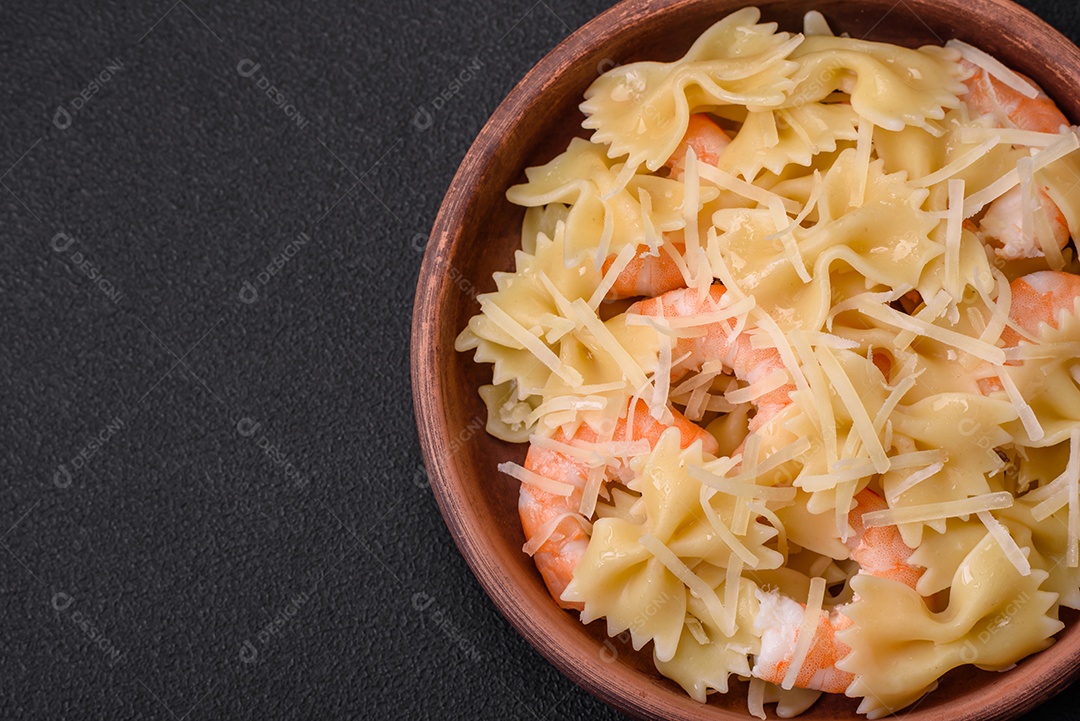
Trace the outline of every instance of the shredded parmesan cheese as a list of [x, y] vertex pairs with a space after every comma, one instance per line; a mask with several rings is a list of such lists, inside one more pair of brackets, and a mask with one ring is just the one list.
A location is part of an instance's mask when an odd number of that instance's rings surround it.
[[755, 717], [763, 720], [767, 719], [767, 715], [764, 709], [764, 698], [766, 682], [757, 678], [751, 678], [749, 684], [747, 695], [747, 707], [750, 714]]
[[1005, 491], [974, 496], [965, 499], [894, 508], [866, 513], [863, 517], [864, 525], [869, 528], [930, 521], [955, 517], [965, 517], [981, 511], [997, 510], [1010, 507], [1013, 502], [1012, 494]]
[[1038, 96], [1038, 89], [1023, 78], [987, 53], [962, 41], [955, 39], [951, 39], [944, 46], [959, 50], [963, 57], [1009, 87], [1027, 97], [1033, 99]]
[[983, 511], [976, 514], [998, 544], [1008, 559], [1022, 576], [1028, 576], [1031, 572], [1031, 567], [1027, 558], [1006, 527], [1002, 524], [988, 511]]
[[568, 512], [558, 515], [546, 521], [540, 528], [534, 536], [523, 545], [522, 550], [531, 557], [548, 541], [559, 525], [562, 521], [569, 518], [578, 522], [587, 533], [591, 534], [592, 530], [592, 524], [581, 515], [571, 512]]
[[821, 618], [826, 582], [824, 578], [816, 577], [811, 579], [808, 597], [802, 622], [800, 626], [794, 652], [793, 657], [781, 684], [782, 689], [790, 690], [793, 686], [805, 661]]
[[1010, 401], [1013, 405], [1030, 440], [1036, 442], [1042, 439], [1045, 433], [1030, 405], [1026, 402], [1006, 368], [998, 368], [997, 376]]
[[501, 308], [489, 300], [483, 300], [481, 304], [482, 312], [497, 326], [534, 355], [537, 359], [568, 384], [573, 387], [579, 386], [584, 382], [581, 374], [575, 369], [565, 364], [538, 338], [530, 333]]
[[995, 365], [1003, 365], [1005, 360], [1003, 350], [996, 347], [959, 333], [898, 312], [886, 306], [863, 304], [859, 307], [861, 313], [891, 326], [921, 334]]
[[700, 492], [700, 501], [705, 517], [716, 532], [719, 537], [735, 556], [741, 559], [749, 568], [754, 569], [758, 567], [759, 560], [731, 531], [721, 518], [719, 514], [712, 506], [710, 500], [718, 492], [713, 489], [703, 485]]
[[851, 207], [858, 208], [864, 204], [869, 172], [869, 167], [874, 126], [872, 122], [864, 117], [860, 117], [858, 123], [856, 149], [854, 166], [852, 170], [853, 178], [850, 200]]
[[[724, 608], [714, 589], [687, 567], [674, 552], [653, 535], [646, 533], [639, 538], [639, 544], [650, 553], [670, 572], [683, 583], [704, 602], [714, 622], [722, 629], [726, 629]], [[735, 635], [733, 631], [728, 635]]]
[[897, 484], [891, 488], [886, 498], [890, 504], [895, 504], [901, 495], [922, 482], [932, 477], [944, 469], [944, 461], [939, 461], [910, 474]]
[[954, 303], [962, 300], [963, 292], [963, 286], [960, 279], [960, 251], [963, 217], [963, 206], [965, 182], [961, 179], [950, 179], [948, 183], [948, 213], [946, 229], [945, 276], [945, 285]]
[[793, 234], [794, 226], [789, 226], [787, 213], [779, 196], [775, 195], [769, 198], [768, 207], [777, 230], [774, 234], [767, 236], [766, 240], [776, 237], [780, 239], [789, 261], [795, 270], [802, 283], [809, 283], [811, 279], [797, 242]]
[[724, 397], [731, 403], [735, 405], [754, 401], [784, 386], [788, 381], [787, 373], [780, 369], [775, 369], [763, 378], [745, 387], [727, 392]]
[[1070, 434], [1070, 454], [1066, 470], [1068, 482], [1068, 544], [1066, 556], [1067, 567], [1076, 568], [1080, 559], [1080, 550], [1077, 545], [1080, 540], [1080, 429], [1074, 427]]
[[950, 179], [976, 162], [987, 155], [994, 147], [1002, 143], [1001, 130], [995, 128], [992, 135], [989, 139], [964, 153], [935, 172], [913, 181], [913, 184], [917, 187], [927, 188]]
[[542, 476], [513, 462], [506, 462], [498, 464], [498, 470], [526, 484], [534, 486], [543, 491], [554, 495], [568, 497], [573, 493], [574, 489], [573, 485]]
[[761, 187], [753, 185], [711, 165], [701, 163], [698, 168], [700, 177], [712, 183], [718, 187], [735, 193], [745, 198], [756, 202], [763, 206], [768, 207], [770, 197], [777, 197], [783, 205], [786, 211], [793, 214], [799, 212], [798, 204], [794, 201], [774, 193]]
[[624, 246], [620, 251], [590, 298], [587, 304], [594, 310], [598, 307], [611, 289], [619, 276], [634, 258], [637, 248], [631, 243]]
[[[1013, 188], [1020, 182], [1019, 172], [1017, 168], [1013, 168], [996, 181], [980, 191], [969, 196], [965, 201], [964, 217], [969, 218], [976, 214], [985, 206]], [[1033, 163], [1031, 172], [1036, 172], [1040, 169], [1064, 157], [1080, 147], [1080, 141], [1075, 133], [1069, 132], [1062, 135], [1060, 140], [1032, 156]]]
[[889, 461], [881, 442], [861, 398], [832, 352], [825, 346], [820, 346], [815, 350], [821, 366], [833, 385], [852, 418], [853, 425], [871, 458], [878, 473], [883, 473], [889, 469]]
[[1026, 130], [1015, 128], [995, 128], [979, 126], [963, 126], [959, 128], [958, 138], [961, 143], [978, 143], [993, 139], [996, 144], [1004, 144], [1040, 148], [1048, 147], [1061, 139], [1061, 135], [1057, 133], [1049, 133]]

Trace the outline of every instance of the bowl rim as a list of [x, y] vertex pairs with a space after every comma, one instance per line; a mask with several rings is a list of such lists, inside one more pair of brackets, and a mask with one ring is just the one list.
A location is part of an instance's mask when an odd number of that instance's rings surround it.
[[[656, 709], [640, 692], [628, 693], [616, 684], [605, 686], [596, 683], [597, 673], [587, 673], [571, 650], [556, 645], [524, 611], [529, 598], [517, 590], [489, 555], [482, 540], [462, 517], [463, 506], [457, 502], [462, 489], [462, 479], [443, 460], [450, 457], [447, 409], [428, 402], [440, 397], [439, 356], [454, 350], [439, 343], [441, 297], [453, 283], [447, 277], [452, 251], [461, 236], [460, 218], [468, 211], [473, 189], [493, 161], [511, 143], [512, 130], [522, 113], [541, 99], [553, 79], [604, 39], [629, 30], [659, 13], [673, 13], [711, 0], [623, 0], [576, 29], [530, 69], [500, 103], [479, 132], [451, 180], [431, 230], [418, 277], [411, 328], [411, 374], [413, 403], [423, 460], [441, 514], [463, 558], [499, 612], [529, 644], [573, 682], [602, 701], [637, 718], [651, 718]], [[1080, 631], [1069, 646], [1051, 657], [1046, 650], [1029, 656], [995, 682], [995, 694], [964, 693], [940, 706], [920, 710], [917, 705], [899, 711], [908, 721], [931, 721], [946, 713], [954, 719], [1010, 720], [1048, 699], [1080, 677]], [[1061, 73], [1067, 63], [1080, 78], [1080, 50], [1065, 36], [1033, 12], [1011, 0], [903, 0], [904, 5], [914, 12], [918, 7], [951, 5], [977, 18], [992, 10], [1010, 15], [1027, 29], [1037, 29], [1071, 48], [1069, 58], [1059, 58], [1045, 71]], [[714, 0], [713, 4], [730, 12], [749, 5], [770, 6], [777, 0]]]

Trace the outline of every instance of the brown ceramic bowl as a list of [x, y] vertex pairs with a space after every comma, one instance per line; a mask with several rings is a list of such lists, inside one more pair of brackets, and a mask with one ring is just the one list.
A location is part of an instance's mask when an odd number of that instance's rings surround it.
[[[523, 462], [526, 446], [503, 443], [478, 430], [486, 416], [476, 388], [490, 381], [490, 366], [473, 364], [471, 355], [454, 352], [454, 338], [479, 309], [474, 295], [494, 289], [492, 272], [512, 269], [523, 212], [503, 197], [508, 186], [524, 181], [523, 169], [549, 161], [575, 136], [586, 137], [577, 107], [588, 84], [616, 62], [677, 59], [712, 22], [749, 3], [745, 0], [626, 0], [578, 30], [533, 68], [492, 115], [464, 159], [444, 199], [421, 270], [413, 320], [413, 394], [424, 457], [443, 516], [465, 559], [500, 611], [535, 648], [575, 682], [604, 701], [638, 718], [747, 720], [744, 684], [699, 705], [654, 669], [649, 649], [636, 654], [627, 642], [607, 639], [602, 621], [584, 627], [574, 614], [561, 610], [549, 596], [530, 558], [522, 553], [523, 536], [518, 517], [516, 483], [497, 474], [496, 464], [508, 460]], [[1080, 50], [1029, 11], [1004, 0], [758, 0], [765, 19], [797, 32], [804, 11], [820, 9], [837, 32], [911, 46], [942, 43], [953, 36], [975, 45], [1036, 80], [1075, 123], [1080, 117]], [[936, 719], [1005, 719], [1017, 716], [1065, 687], [1080, 673], [1080, 626], [1071, 612], [1056, 644], [1004, 674], [991, 674], [964, 667], [945, 676], [939, 688], [904, 716], [910, 721]], [[857, 719], [854, 699], [824, 696], [803, 718]]]

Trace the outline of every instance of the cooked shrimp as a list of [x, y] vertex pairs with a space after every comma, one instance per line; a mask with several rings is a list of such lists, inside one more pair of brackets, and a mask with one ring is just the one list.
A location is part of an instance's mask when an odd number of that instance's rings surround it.
[[[635, 256], [619, 274], [606, 296], [607, 300], [659, 295], [685, 286], [685, 278], [673, 258], [665, 249], [660, 248], [655, 255], [647, 245], [641, 245], [636, 248]], [[684, 251], [684, 243], [669, 243], [665, 239], [665, 244], [670, 245], [671, 250], [681, 255]], [[605, 275], [618, 255], [612, 253], [603, 264], [603, 271]]]
[[[1010, 319], [1025, 332], [1037, 338], [1041, 332], [1041, 326], [1045, 324], [1055, 329], [1059, 327], [1061, 314], [1075, 312], [1075, 303], [1080, 296], [1080, 276], [1060, 271], [1039, 271], [1014, 279], [1010, 285], [1011, 291]], [[994, 376], [978, 379], [979, 390], [985, 395], [1004, 390], [1000, 380]], [[1012, 328], [1006, 326], [1001, 335], [1004, 347], [1009, 348], [1017, 346], [1024, 337]], [[1018, 362], [1009, 360], [1010, 365]]]
[[[574, 486], [574, 491], [568, 496], [554, 495], [526, 482], [521, 484], [518, 509], [527, 543], [546, 530], [545, 526], [559, 517], [563, 518], [535, 553], [534, 560], [552, 597], [563, 607], [582, 610], [583, 604], [562, 601], [561, 597], [588, 545], [589, 536], [579, 519], [578, 511], [589, 473], [587, 463], [554, 450], [531, 445], [526, 458], [525, 468], [541, 476]], [[717, 449], [716, 441], [705, 431], [688, 420], [676, 410], [672, 409], [674, 420], [670, 426], [657, 421], [650, 415], [648, 405], [639, 400], [633, 412], [633, 426], [627, 427], [628, 413], [617, 422], [613, 437], [617, 441], [646, 440], [653, 448], [664, 431], [671, 427], [679, 428], [682, 447], [687, 447], [696, 441], [701, 441], [706, 452], [714, 453]], [[597, 434], [583, 424], [571, 438], [558, 430], [553, 440], [570, 445], [580, 445], [597, 442]], [[610, 467], [605, 471], [609, 476], [620, 469]]]
[[[1044, 323], [1055, 329], [1060, 327], [1063, 314], [1075, 313], [1077, 301], [1080, 297], [1080, 275], [1059, 271], [1037, 271], [1016, 279], [1010, 284], [1011, 294], [1010, 317], [1018, 326], [1031, 335], [1038, 336]], [[1006, 347], [1017, 346], [1021, 338], [1020, 334], [1007, 327], [1001, 335]]]
[[[691, 370], [699, 370], [706, 361], [718, 360], [740, 380], [750, 384], [763, 380], [774, 372], [785, 372], [785, 367], [776, 348], [754, 348], [751, 334], [745, 331], [733, 336], [736, 323], [733, 319], [701, 325], [702, 336], [677, 339], [671, 354], [675, 358], [690, 354], [673, 369], [673, 380]], [[702, 301], [696, 289], [683, 288], [633, 304], [626, 313], [676, 318], [718, 312], [719, 304], [726, 291], [723, 286], [714, 284]], [[757, 411], [749, 426], [751, 431], [757, 430], [791, 402], [790, 395], [795, 385], [786, 384], [763, 395], [754, 401]]]
[[1023, 196], [1020, 186], [1016, 186], [989, 205], [980, 225], [980, 234], [984, 240], [989, 239], [996, 247], [995, 252], [999, 257], [1009, 260], [1015, 260], [1045, 256], [1042, 248], [1055, 244], [1060, 250], [1066, 246], [1070, 238], [1070, 231], [1065, 217], [1044, 188], [1039, 188], [1037, 194], [1038, 205], [1035, 212], [1044, 219], [1045, 223], [1036, 222], [1029, 237], [1025, 237], [1023, 227]]
[[1052, 100], [1029, 78], [1021, 74], [1016, 73], [1038, 90], [1036, 98], [1030, 98], [993, 77], [985, 70], [966, 60], [960, 60], [961, 66], [972, 74], [965, 82], [969, 92], [963, 97], [969, 108], [977, 115], [993, 114], [999, 126], [1003, 127], [1010, 123], [1021, 129], [1049, 133], [1058, 133], [1063, 126], [1069, 126], [1069, 122]]
[[[848, 520], [854, 532], [846, 541], [852, 557], [860, 566], [859, 573], [893, 579], [914, 589], [924, 569], [909, 565], [908, 560], [913, 550], [904, 544], [896, 526], [866, 528], [862, 521], [864, 513], [887, 508], [887, 503], [873, 491], [865, 489], [855, 496], [856, 506], [849, 513]], [[773, 591], [758, 593], [761, 604], [755, 622], [755, 630], [761, 633], [761, 650], [752, 669], [752, 676], [781, 685], [792, 662], [805, 610], [804, 605]], [[851, 649], [836, 637], [836, 633], [851, 626], [853, 622], [843, 611], [843, 606], [830, 611], [822, 610], [808, 651], [793, 686], [843, 694], [854, 678], [853, 674], [837, 668], [836, 664], [846, 656]]]
[[[1069, 242], [1070, 233], [1066, 219], [1044, 188], [1038, 188], [1036, 213], [1045, 219], [1046, 223], [1036, 223], [1029, 237], [1025, 238], [1022, 225], [1023, 211], [1023, 197], [1019, 187], [1015, 187], [990, 205], [980, 225], [980, 235], [997, 246], [996, 252], [1000, 257], [1011, 260], [1044, 256], [1042, 249], [1053, 243], [1062, 249]], [[969, 89], [964, 98], [969, 108], [977, 115], [992, 114], [999, 127], [1011, 126], [1044, 133], [1057, 133], [1070, 124], [1051, 99], [1032, 82], [1038, 91], [1037, 97], [1030, 98], [994, 78], [984, 70], [963, 59], [960, 64], [973, 74], [965, 83]]]
[[720, 155], [731, 141], [730, 136], [706, 114], [700, 113], [690, 115], [686, 134], [665, 165], [670, 168], [673, 177], [680, 178], [685, 171], [685, 158], [688, 147], [692, 147], [698, 160], [713, 166], [718, 165]]

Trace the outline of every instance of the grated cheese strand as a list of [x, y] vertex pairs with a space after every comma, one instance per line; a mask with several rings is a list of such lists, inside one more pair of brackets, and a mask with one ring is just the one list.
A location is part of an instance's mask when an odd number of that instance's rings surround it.
[[594, 514], [599, 497], [605, 478], [605, 466], [591, 468], [584, 487], [581, 500], [579, 504], [579, 512], [585, 518], [591, 518]]
[[1035, 345], [1027, 344], [1004, 349], [1006, 360], [1011, 361], [1040, 360], [1054, 359], [1064, 361], [1070, 358], [1080, 357], [1080, 342], [1055, 342]]
[[808, 492], [815, 492], [829, 490], [840, 484], [855, 481], [875, 475], [877, 471], [872, 461], [860, 459], [858, 463], [847, 464], [843, 461], [839, 461], [831, 466], [831, 472], [822, 474], [808, 474], [797, 479], [797, 486]]
[[753, 676], [749, 682], [747, 694], [747, 708], [749, 713], [753, 716], [764, 721], [767, 717], [764, 707], [764, 699], [766, 682]]
[[583, 397], [565, 395], [553, 397], [543, 402], [528, 415], [527, 423], [531, 425], [547, 414], [568, 411], [582, 411], [603, 410], [607, 405], [607, 399], [603, 397], [590, 395]]
[[[602, 204], [604, 213], [602, 233], [598, 243], [597, 252], [595, 260], [595, 268], [597, 271], [601, 270], [603, 261], [608, 255], [611, 242], [614, 232], [614, 222], [615, 214], [609, 205], [610, 201], [608, 198], [602, 198]], [[612, 195], [618, 191], [612, 190]]]
[[688, 614], [686, 618], [685, 623], [687, 629], [696, 642], [704, 646], [711, 642], [700, 621], [693, 616]]
[[996, 139], [996, 144], [1004, 144], [1040, 148], [1047, 147], [1060, 140], [1060, 133], [1050, 133], [1027, 130], [1016, 128], [991, 128], [979, 126], [964, 126], [959, 129], [958, 139], [962, 143], [976, 143], [993, 138]]
[[815, 412], [820, 421], [827, 466], [831, 468], [839, 459], [835, 417], [831, 399], [821, 367], [804, 332], [795, 332], [790, 335], [790, 340], [802, 361], [802, 366], [808, 382]]
[[976, 515], [1001, 548], [1004, 554], [1022, 576], [1028, 576], [1031, 572], [1031, 566], [1026, 556], [1011, 535], [1007, 528], [988, 511], [982, 511]]
[[855, 166], [852, 171], [854, 181], [851, 189], [850, 204], [851, 208], [860, 208], [864, 204], [869, 174], [869, 165], [870, 161], [874, 126], [873, 122], [864, 117], [860, 117], [858, 123], [855, 157]]
[[534, 486], [544, 492], [559, 496], [569, 497], [576, 488], [571, 484], [555, 480], [540, 475], [513, 462], [504, 462], [497, 466], [499, 471], [516, 479], [523, 483]]
[[[657, 366], [653, 374], [653, 394], [649, 404], [651, 416], [657, 420], [661, 420], [667, 407], [670, 388], [670, 381], [672, 369], [672, 343], [669, 337], [661, 335], [659, 339], [659, 349]], [[662, 319], [664, 312], [663, 304], [658, 302], [659, 313], [658, 317]]]
[[811, 277], [808, 272], [797, 241], [793, 234], [794, 228], [788, 224], [789, 218], [778, 196], [774, 196], [769, 199], [768, 207], [777, 231], [766, 238], [778, 237], [781, 241], [786, 255], [801, 281], [806, 284], [811, 282]]
[[1030, 83], [989, 54], [975, 47], [957, 39], [950, 39], [944, 46], [957, 49], [965, 59], [982, 69], [999, 81], [1028, 98], [1033, 99], [1038, 97], [1038, 89]]
[[701, 249], [698, 222], [700, 199], [700, 187], [699, 168], [701, 164], [692, 145], [688, 143], [685, 158], [683, 180], [683, 198], [682, 207], [684, 224], [683, 228], [685, 255], [692, 280], [688, 287], [699, 288], [712, 282], [711, 274], [705, 273], [699, 253]]
[[782, 487], [762, 486], [746, 482], [739, 482], [732, 479], [724, 478], [716, 475], [696, 466], [690, 466], [688, 470], [691, 476], [706, 486], [710, 488], [738, 498], [760, 498], [768, 501], [785, 502], [793, 500], [798, 492], [792, 487]]
[[962, 236], [963, 210], [965, 183], [964, 179], [950, 179], [947, 186], [948, 194], [948, 212], [946, 228], [945, 277], [945, 285], [953, 302], [958, 304], [963, 298], [963, 288], [960, 277], [960, 249]]
[[878, 473], [885, 473], [889, 468], [889, 460], [861, 398], [832, 352], [825, 346], [819, 346], [816, 350], [819, 362], [852, 417], [853, 426], [863, 443]]
[[592, 524], [585, 518], [581, 515], [571, 512], [568, 512], [558, 515], [550, 519], [543, 524], [534, 536], [523, 545], [522, 551], [531, 557], [547, 542], [563, 520], [570, 518], [578, 521], [586, 532], [591, 535], [592, 529]]
[[[953, 299], [948, 291], [942, 289], [936, 295], [911, 317], [919, 321], [930, 324], [941, 317]], [[897, 333], [892, 344], [899, 350], [906, 350], [914, 340], [918, 337], [918, 333], [910, 329], [905, 329]]]
[[923, 467], [948, 460], [947, 454], [944, 449], [939, 448], [929, 450], [908, 452], [896, 455], [891, 457], [891, 466], [890, 470], [899, 470], [919, 467]]
[[790, 690], [793, 686], [805, 661], [818, 626], [820, 622], [826, 582], [824, 578], [814, 577], [810, 582], [808, 597], [791, 662], [780, 686], [786, 690]]
[[631, 384], [637, 387], [647, 382], [646, 374], [593, 311], [584, 300], [578, 299], [571, 303], [572, 311], [582, 326], [592, 334], [600, 349], [609, 353]]
[[862, 314], [894, 327], [919, 333], [925, 336], [997, 366], [1003, 365], [1005, 360], [1003, 350], [960, 333], [952, 331], [904, 314], [886, 306], [878, 306], [862, 304], [859, 309]]
[[888, 509], [866, 513], [863, 517], [864, 525], [869, 528], [930, 521], [954, 517], [969, 516], [980, 511], [996, 510], [1011, 507], [1014, 499], [1011, 493], [1003, 491], [975, 496], [964, 499]]
[[698, 168], [700, 178], [707, 180], [722, 189], [733, 192], [745, 198], [756, 202], [767, 208], [770, 197], [778, 197], [788, 213], [797, 213], [799, 208], [796, 202], [758, 186], [753, 185], [718, 168], [707, 164], [700, 164]]
[[1003, 142], [1000, 129], [994, 129], [994, 135], [989, 139], [964, 153], [935, 172], [913, 181], [915, 187], [927, 188], [950, 179], [988, 154], [990, 150]]
[[738, 558], [729, 558], [725, 576], [725, 586], [724, 609], [725, 613], [724, 624], [721, 628], [724, 634], [730, 638], [734, 636], [738, 629], [737, 622], [738, 600], [741, 576], [745, 563]]
[[531, 434], [529, 438], [530, 444], [544, 449], [554, 451], [579, 461], [591, 468], [605, 465], [606, 461], [596, 451], [562, 442], [537, 434]]
[[[747, 483], [755, 480], [762, 475], [769, 472], [794, 459], [809, 450], [812, 445], [807, 438], [801, 438], [771, 454], [763, 463], [746, 464], [746, 469], [742, 472], [733, 477], [726, 479], [736, 483]], [[756, 438], [761, 439], [757, 434], [753, 434]]]
[[1080, 550], [1077, 545], [1080, 540], [1080, 429], [1074, 427], [1070, 434], [1070, 454], [1066, 470], [1068, 481], [1069, 494], [1068, 499], [1069, 506], [1068, 515], [1068, 546], [1066, 556], [1066, 565], [1071, 568], [1076, 568], [1080, 559]]
[[652, 220], [652, 206], [651, 195], [643, 188], [639, 188], [638, 192], [638, 196], [640, 207], [640, 215], [642, 222], [646, 244], [649, 246], [651, 253], [656, 254], [662, 242], [662, 238], [657, 232]]
[[725, 393], [725, 397], [731, 404], [738, 405], [754, 401], [786, 385], [788, 381], [787, 373], [780, 369], [775, 369], [765, 377], [743, 388], [736, 389]]
[[[901, 379], [891, 390], [889, 395], [884, 403], [879, 410], [874, 420], [874, 426], [875, 432], [881, 432], [888, 421], [893, 411], [906, 394], [915, 386], [917, 381], [915, 377], [909, 375]], [[895, 463], [897, 457], [893, 457], [893, 463]], [[882, 444], [887, 447], [890, 444]]]
[[579, 372], [562, 361], [538, 338], [530, 333], [508, 314], [493, 302], [485, 299], [481, 304], [481, 310], [493, 323], [519, 343], [555, 374], [572, 387], [582, 386], [583, 378]]
[[718, 513], [711, 505], [711, 498], [716, 494], [716, 490], [703, 485], [700, 491], [700, 501], [705, 517], [721, 539], [734, 555], [741, 559], [749, 568], [754, 569], [758, 568], [759, 560], [738, 538], [723, 521]]
[[636, 247], [632, 242], [622, 248], [588, 301], [588, 305], [595, 310], [604, 299], [620, 275], [634, 258], [636, 251]]
[[[681, 561], [675, 553], [653, 535], [646, 533], [639, 538], [640, 545], [645, 549], [670, 572], [684, 584], [704, 602], [715, 624], [722, 629], [726, 628], [724, 608], [714, 589], [710, 586]], [[733, 632], [726, 635], [734, 635]]]
[[1042, 439], [1045, 435], [1044, 429], [1042, 428], [1034, 411], [1024, 398], [1006, 368], [999, 368], [997, 375], [1010, 401], [1016, 410], [1023, 426], [1031, 441], [1036, 442]]
[[939, 461], [910, 474], [889, 491], [887, 499], [890, 504], [896, 503], [900, 496], [923, 481], [927, 480], [943, 470], [944, 466], [944, 461]]

